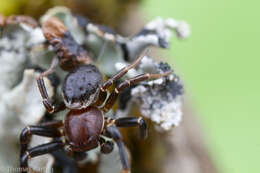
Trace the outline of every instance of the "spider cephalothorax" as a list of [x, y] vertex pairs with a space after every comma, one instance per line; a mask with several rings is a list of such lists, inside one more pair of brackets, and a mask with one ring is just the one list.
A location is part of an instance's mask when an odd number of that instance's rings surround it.
[[[111, 94], [107, 97], [108, 89], [131, 69], [137, 66], [140, 62], [143, 56], [141, 56], [130, 65], [122, 69], [107, 81], [102, 82], [102, 75], [96, 66], [90, 64], [86, 64], [87, 61], [81, 61], [80, 52], [68, 52], [70, 49], [70, 45], [64, 44], [64, 32], [69, 33], [59, 20], [56, 24], [57, 18], [51, 18], [52, 21], [46, 21], [45, 28], [45, 35], [49, 43], [54, 47], [58, 57], [54, 59], [49, 69], [40, 75], [37, 81], [40, 92], [43, 99], [43, 103], [49, 113], [55, 113], [63, 110], [67, 108], [70, 111], [66, 114], [65, 121], [57, 121], [49, 122], [35, 126], [27, 126], [22, 132], [20, 137], [21, 147], [21, 157], [20, 164], [23, 169], [23, 172], [27, 172], [28, 165], [27, 163], [30, 158], [55, 151], [59, 149], [64, 149], [71, 153], [86, 152], [100, 145], [102, 153], [108, 153], [112, 151], [113, 147], [113, 143], [102, 137], [105, 136], [114, 140], [118, 146], [120, 157], [123, 167], [124, 172], [130, 173], [130, 166], [127, 153], [123, 142], [121, 133], [116, 127], [124, 127], [139, 126], [140, 130], [140, 135], [143, 139], [147, 137], [147, 126], [145, 121], [140, 117], [130, 117], [114, 119], [104, 117], [105, 113], [111, 109], [115, 103], [120, 92], [125, 89], [142, 81], [164, 77], [171, 74], [171, 70], [157, 74], [152, 74], [148, 73], [139, 75], [122, 82], [113, 90]], [[58, 64], [61, 60], [63, 69], [69, 71], [63, 83], [63, 101], [60, 103], [55, 103], [48, 95], [44, 82], [43, 77], [50, 74], [54, 71], [54, 67]], [[38, 135], [56, 138], [53, 142], [27, 149], [27, 146], [30, 140], [31, 135]], [[50, 23], [52, 29], [48, 30], [48, 23]], [[72, 58], [74, 63], [72, 67], [70, 63]], [[80, 46], [75, 43], [74, 47]], [[55, 32], [52, 28], [56, 28]]]
[[99, 93], [101, 85], [102, 85], [102, 75], [101, 73], [96, 66], [92, 65], [88, 64], [90, 65], [82, 65], [77, 68], [71, 72], [67, 75], [63, 84], [62, 92], [63, 92], [64, 101], [67, 107], [71, 109], [80, 109], [85, 108], [94, 103], [98, 98]]

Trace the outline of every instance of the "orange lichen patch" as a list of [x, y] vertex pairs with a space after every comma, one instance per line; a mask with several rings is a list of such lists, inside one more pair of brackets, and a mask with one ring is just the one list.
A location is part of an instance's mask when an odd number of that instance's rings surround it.
[[0, 27], [3, 27], [5, 24], [5, 18], [1, 13], [0, 15]]
[[65, 36], [64, 35], [68, 30], [64, 24], [63, 24], [61, 20], [55, 17], [53, 17], [49, 18], [46, 22], [44, 22], [42, 27], [43, 31], [44, 34], [47, 40], [50, 41], [54, 39], [61, 39]]
[[5, 22], [7, 23], [5, 24], [16, 24], [23, 23], [28, 25], [34, 28], [35, 28], [39, 25], [38, 24], [32, 17], [20, 15], [18, 16], [11, 16], [7, 17]]

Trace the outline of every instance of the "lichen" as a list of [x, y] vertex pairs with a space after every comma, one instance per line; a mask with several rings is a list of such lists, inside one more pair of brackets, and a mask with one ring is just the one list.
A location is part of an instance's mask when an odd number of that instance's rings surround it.
[[[19, 148], [17, 147], [19, 143], [19, 134], [24, 127], [28, 125], [36, 125], [44, 115], [46, 111], [42, 103], [41, 97], [38, 91], [36, 80], [40, 73], [40, 72], [33, 69], [27, 69], [29, 64], [29, 59], [31, 47], [44, 41], [44, 37], [41, 33], [41, 29], [37, 27], [35, 28], [24, 23], [15, 23], [11, 24], [7, 24], [2, 27], [2, 34], [0, 40], [0, 83], [0, 150], [0, 167], [5, 168], [18, 168], [19, 154]], [[38, 163], [44, 166], [52, 167], [51, 160], [51, 156], [47, 157], [41, 157], [32, 164], [29, 163], [30, 167]], [[49, 79], [45, 78], [47, 89], [52, 97], [54, 94], [54, 89]], [[46, 139], [39, 138], [36, 142], [45, 143]], [[15, 172], [15, 169], [10, 169], [10, 172]]]
[[[17, 148], [19, 142], [18, 135], [25, 126], [38, 124], [45, 115], [46, 111], [42, 103], [42, 99], [37, 87], [36, 80], [40, 73], [39, 69], [43, 70], [49, 67], [51, 61], [56, 55], [53, 46], [46, 46], [46, 41], [41, 27], [37, 26], [32, 26], [24, 22], [0, 25], [0, 64], [2, 68], [0, 70], [0, 127], [0, 162], [1, 166], [18, 167], [19, 148]], [[179, 39], [187, 38], [190, 33], [188, 25], [184, 22], [171, 19], [167, 19], [157, 18], [145, 25], [141, 31], [132, 36], [124, 37], [109, 28], [84, 19], [71, 13], [69, 9], [62, 7], [50, 9], [41, 19], [42, 24], [49, 18], [55, 16], [62, 20], [64, 24], [68, 29], [76, 43], [83, 48], [86, 48], [95, 63], [105, 76], [109, 77], [115, 74], [119, 70], [132, 62], [148, 47], [168, 48], [170, 45], [170, 39], [174, 31]], [[182, 117], [182, 103], [183, 85], [175, 73], [171, 75], [160, 79], [143, 82], [132, 87], [126, 94], [126, 98], [124, 104], [129, 108], [132, 103], [138, 103], [141, 114], [153, 121], [157, 126], [159, 130], [170, 130], [174, 126], [178, 126]], [[157, 62], [151, 57], [145, 56], [138, 67], [129, 71], [125, 77], [128, 78], [144, 73], [161, 73], [171, 68], [166, 64]], [[111, 155], [100, 155], [100, 148], [88, 152], [88, 157], [87, 162], [101, 162], [99, 169], [102, 172], [119, 172], [120, 170], [116, 165], [110, 171], [111, 165], [117, 154], [116, 148]], [[52, 155], [36, 157], [29, 162], [29, 166], [37, 170], [37, 167], [46, 167], [50, 173], [54, 160]], [[60, 99], [61, 95], [60, 90], [61, 85], [55, 86], [49, 78], [44, 78], [50, 97], [55, 96]], [[51, 138], [33, 137], [30, 147], [44, 143], [49, 142]], [[128, 109], [121, 109], [120, 105], [116, 112], [111, 111], [105, 116], [127, 116], [119, 113], [130, 111]], [[62, 82], [67, 73], [58, 68], [54, 71]], [[60, 119], [64, 119], [65, 113], [63, 112], [56, 117]], [[58, 92], [55, 94], [56, 87]]]
[[[174, 73], [169, 76], [154, 80], [150, 81], [146, 81], [139, 84], [133, 87], [130, 92], [131, 97], [129, 97], [122, 109], [117, 112], [117, 116], [127, 116], [129, 110], [131, 110], [134, 103], [138, 105], [141, 114], [150, 119], [155, 123], [158, 130], [166, 131], [171, 129], [175, 126], [178, 126], [181, 121], [182, 117], [183, 85], [177, 75]], [[162, 63], [157, 62], [149, 56], [145, 56], [142, 60], [139, 66], [136, 70], [136, 73], [162, 73], [172, 68], [166, 63]], [[126, 95], [122, 96], [126, 98]]]

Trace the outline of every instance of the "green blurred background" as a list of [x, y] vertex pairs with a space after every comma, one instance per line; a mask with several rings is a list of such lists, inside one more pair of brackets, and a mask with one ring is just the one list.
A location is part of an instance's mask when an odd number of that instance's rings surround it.
[[[184, 0], [180, 1], [174, 0], [147, 0], [142, 3], [142, 8], [147, 20], [157, 16], [170, 17], [186, 20], [191, 25], [192, 33], [191, 37], [187, 40], [183, 41], [177, 41], [174, 39], [170, 51], [166, 50], [162, 52], [171, 57], [170, 61], [176, 71], [180, 74], [186, 85], [187, 98], [191, 99], [193, 107], [200, 117], [208, 140], [212, 155], [221, 173], [237, 173], [260, 172], [260, 140], [259, 136], [260, 128], [259, 124], [260, 116], [260, 109], [258, 105], [260, 96], [260, 81], [257, 76], [260, 74], [260, 59], [258, 48], [260, 37], [260, 13], [259, 11], [260, 1], [224, 0], [213, 1], [203, 0]], [[19, 9], [17, 3], [23, 1], [11, 0], [0, 0], [0, 11], [9, 14]]]
[[[147, 0], [142, 6], [149, 19], [159, 15], [165, 17], [173, 17], [177, 19], [183, 19], [190, 23], [192, 31], [191, 37], [186, 41], [181, 42], [173, 40], [174, 44], [171, 47], [169, 55], [171, 57], [170, 61], [185, 82], [188, 98], [191, 98], [193, 106], [200, 116], [208, 141], [212, 154], [221, 172], [226, 173], [239, 173], [260, 172], [260, 139], [259, 135], [260, 129], [260, 108], [259, 104], [260, 94], [260, 79], [259, 81], [260, 67], [259, 45], [260, 37], [260, 13], [259, 9], [260, 5], [260, 1], [230, 0], [220, 0], [216, 1], [202, 0]], [[168, 50], [163, 52], [168, 54]]]

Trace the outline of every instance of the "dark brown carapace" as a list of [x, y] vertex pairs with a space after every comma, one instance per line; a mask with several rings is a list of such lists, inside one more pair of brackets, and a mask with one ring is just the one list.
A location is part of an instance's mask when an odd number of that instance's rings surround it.
[[[21, 145], [21, 158], [20, 163], [22, 168], [28, 168], [28, 159], [63, 148], [70, 154], [84, 152], [88, 151], [99, 146], [102, 153], [110, 153], [113, 149], [113, 144], [112, 140], [118, 145], [120, 157], [123, 167], [123, 172], [130, 172], [130, 166], [127, 153], [123, 142], [121, 133], [116, 127], [128, 127], [139, 126], [141, 138], [146, 138], [147, 134], [147, 125], [143, 118], [139, 117], [130, 117], [114, 119], [104, 117], [105, 113], [109, 111], [113, 106], [120, 92], [124, 89], [138, 83], [152, 78], [154, 79], [169, 75], [171, 71], [159, 74], [143, 74], [129, 79], [122, 82], [113, 90], [111, 94], [107, 96], [109, 88], [118, 80], [122, 77], [132, 68], [136, 67], [144, 56], [141, 56], [131, 64], [121, 70], [107, 81], [103, 82], [102, 74], [96, 66], [89, 63], [87, 53], [81, 46], [77, 44], [63, 23], [56, 18], [51, 18], [43, 24], [44, 34], [49, 44], [53, 46], [59, 59], [54, 59], [49, 69], [40, 75], [37, 81], [40, 92], [43, 99], [43, 103], [49, 113], [54, 113], [66, 109], [70, 109], [66, 116], [65, 121], [55, 121], [42, 124], [35, 126], [27, 126], [22, 132], [20, 137]], [[64, 70], [69, 71], [63, 83], [62, 89], [63, 101], [60, 103], [55, 103], [48, 95], [43, 78], [53, 72], [58, 61]], [[28, 149], [27, 148], [31, 135], [38, 135], [56, 138], [53, 142]], [[106, 139], [103, 136], [107, 137]]]

